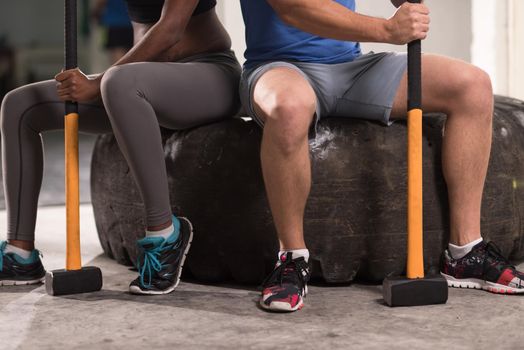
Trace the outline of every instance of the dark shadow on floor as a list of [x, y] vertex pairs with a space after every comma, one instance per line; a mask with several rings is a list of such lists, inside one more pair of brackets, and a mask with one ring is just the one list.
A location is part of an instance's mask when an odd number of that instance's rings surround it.
[[[259, 291], [255, 286], [245, 286], [233, 284], [207, 284], [192, 280], [184, 280], [174, 292], [166, 295], [157, 295], [151, 296], [130, 294], [127, 290], [127, 285], [137, 274], [129, 272], [127, 267], [118, 264], [104, 255], [100, 255], [87, 264], [101, 267], [102, 272], [106, 271], [104, 282], [104, 288], [100, 292], [59, 297], [84, 302], [95, 302], [107, 300], [115, 300], [126, 302], [164, 306], [170, 308], [181, 308], [190, 310], [212, 312], [239, 316], [260, 317], [265, 319], [269, 317], [278, 319], [282, 314], [270, 314], [258, 307]], [[337, 289], [347, 288], [348, 292], [363, 291], [381, 295], [380, 289], [375, 285], [358, 284], [349, 286], [348, 284], [338, 285], [321, 284], [314, 286], [316, 295], [325, 292], [329, 294], [334, 293], [339, 296]], [[309, 312], [317, 314], [314, 308], [308, 308]], [[120, 274], [114, 271], [118, 269], [124, 271]], [[322, 309], [322, 305], [317, 306]]]

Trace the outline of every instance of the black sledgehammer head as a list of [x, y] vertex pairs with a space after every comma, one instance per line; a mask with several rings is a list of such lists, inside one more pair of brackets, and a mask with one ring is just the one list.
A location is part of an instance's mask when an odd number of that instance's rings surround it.
[[391, 307], [402, 306], [416, 306], [438, 304], [446, 303], [448, 296], [448, 286], [446, 280], [440, 275], [438, 276], [429, 276], [424, 278], [414, 279], [409, 279], [405, 277], [387, 277], [383, 282], [383, 298], [387, 305]]
[[93, 292], [101, 290], [103, 282], [101, 270], [97, 267], [84, 267], [79, 270], [64, 270], [64, 269], [47, 272], [45, 279], [45, 284], [46, 290], [49, 295], [56, 296], [74, 294]]

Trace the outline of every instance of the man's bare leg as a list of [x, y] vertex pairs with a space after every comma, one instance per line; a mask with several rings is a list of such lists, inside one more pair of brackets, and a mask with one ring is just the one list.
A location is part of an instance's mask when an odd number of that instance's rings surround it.
[[300, 73], [288, 68], [276, 68], [264, 74], [255, 86], [253, 98], [257, 115], [265, 121], [261, 150], [261, 159], [266, 191], [279, 239], [281, 250], [289, 250], [302, 249], [306, 247], [303, 235], [303, 226], [304, 212], [311, 185], [311, 168], [309, 154], [308, 131], [314, 115], [316, 106], [316, 95], [307, 81]]
[[[442, 153], [443, 170], [448, 189], [450, 213], [450, 243], [461, 246], [480, 238], [480, 216], [482, 196], [491, 147], [493, 104], [493, 95], [489, 76], [481, 70], [467, 63], [445, 57], [424, 54], [422, 68], [423, 83], [422, 90], [424, 112], [443, 112], [447, 114]], [[400, 85], [394, 104], [392, 116], [396, 118], [405, 118], [407, 111], [406, 100], [407, 80], [405, 76]]]
[[[425, 55], [423, 59], [423, 107], [425, 111], [447, 113], [447, 118], [443, 140], [442, 159], [444, 176], [447, 182], [450, 212], [450, 244], [444, 253], [440, 269], [449, 286], [453, 287], [481, 289], [495, 293], [508, 294], [524, 294], [524, 273], [517, 270], [511, 264], [500, 252], [493, 243], [482, 241], [480, 224], [482, 195], [488, 164], [491, 146], [492, 131], [493, 97], [490, 79], [485, 72], [467, 63], [439, 56]], [[399, 117], [406, 112], [405, 98], [406, 79], [401, 84], [394, 108], [394, 115]]]
[[309, 155], [308, 133], [316, 108], [316, 95], [306, 79], [298, 72], [291, 68], [281, 67], [268, 71], [260, 78], [255, 87], [253, 99], [256, 115], [265, 121], [261, 149], [261, 162], [267, 195], [278, 235], [281, 250], [277, 266], [264, 282], [260, 305], [265, 309], [279, 311], [295, 311], [303, 307], [303, 298], [307, 292], [307, 282], [309, 278], [309, 269], [307, 263], [309, 255], [304, 239], [303, 230], [304, 211], [311, 185], [311, 167]]

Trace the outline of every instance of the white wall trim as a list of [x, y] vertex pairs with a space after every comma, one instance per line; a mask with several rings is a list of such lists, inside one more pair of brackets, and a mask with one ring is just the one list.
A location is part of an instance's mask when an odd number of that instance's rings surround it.
[[508, 0], [508, 76], [508, 89], [509, 95], [520, 99], [524, 100], [524, 2], [521, 0]]

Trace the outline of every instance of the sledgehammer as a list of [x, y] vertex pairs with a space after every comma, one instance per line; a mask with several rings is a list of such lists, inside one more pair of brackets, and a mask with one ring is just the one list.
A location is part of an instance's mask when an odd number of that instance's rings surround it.
[[[446, 303], [448, 296], [448, 288], [446, 280], [441, 276], [424, 276], [423, 249], [423, 241], [422, 172], [422, 135], [421, 72], [421, 41], [417, 40], [408, 44], [408, 221], [408, 244], [406, 277], [387, 277], [383, 282], [383, 298], [388, 306], [415, 306]], [[408, 0], [412, 3], [420, 3], [420, 0]]]
[[[79, 174], [78, 151], [78, 107], [77, 103], [69, 101], [65, 103], [65, 154], [66, 186], [66, 242], [66, 269], [51, 271], [46, 274], [45, 283], [47, 293], [55, 296], [99, 291], [102, 287], [102, 277], [101, 270], [96, 267], [81, 267], [79, 220]], [[65, 0], [65, 70], [77, 68], [77, 7], [76, 0]]]

